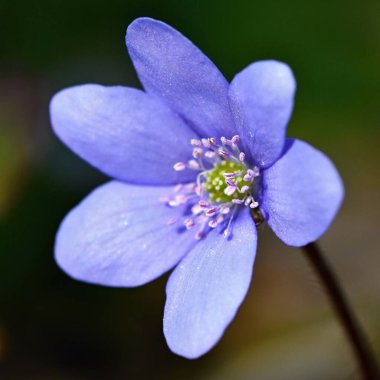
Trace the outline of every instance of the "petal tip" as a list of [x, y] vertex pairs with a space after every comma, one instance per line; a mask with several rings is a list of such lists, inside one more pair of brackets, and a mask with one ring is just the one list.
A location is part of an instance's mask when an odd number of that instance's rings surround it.
[[154, 26], [164, 26], [168, 27], [168, 25], [161, 21], [148, 17], [139, 17], [132, 21], [127, 27], [125, 39], [127, 47], [130, 48], [130, 42], [132, 42], [131, 39], [135, 33], [145, 32], [146, 33], [148, 32], [147, 28]]
[[267, 72], [268, 77], [274, 78], [276, 82], [277, 86], [285, 87], [294, 93], [296, 89], [296, 82], [293, 71], [290, 66], [286, 63], [281, 61], [275, 60], [266, 60], [264, 61], [259, 61], [255, 63]]

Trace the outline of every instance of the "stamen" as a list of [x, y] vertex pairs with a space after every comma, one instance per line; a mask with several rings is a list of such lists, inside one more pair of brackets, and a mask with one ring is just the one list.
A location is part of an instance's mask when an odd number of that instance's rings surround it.
[[211, 146], [211, 142], [208, 140], [210, 139], [202, 138], [202, 145], [207, 148], [210, 148]]
[[195, 139], [191, 139], [191, 145], [199, 147], [203, 146], [202, 145], [202, 144], [201, 140]]
[[193, 154], [192, 154], [195, 159], [196, 157], [196, 159], [201, 157], [203, 153], [203, 150], [202, 149], [197, 147], [198, 148], [194, 148], [193, 150]]
[[209, 207], [209, 203], [208, 202], [204, 200], [200, 200], [198, 203], [200, 207], [205, 208]]
[[260, 170], [259, 172], [259, 168], [255, 166], [253, 169], [253, 177], [255, 177], [259, 176]]
[[240, 136], [238, 135], [236, 135], [232, 137], [231, 141], [233, 144], [237, 144], [239, 142]]
[[229, 213], [230, 212], [230, 208], [226, 206], [223, 206], [222, 208], [221, 206], [220, 213], [225, 215]]
[[224, 190], [224, 194], [228, 195], [226, 196], [231, 196], [235, 191], [236, 190], [236, 186], [229, 186]]
[[[251, 185], [260, 172], [259, 168], [255, 166], [251, 167], [245, 161], [246, 157], [245, 153], [241, 151], [238, 146], [240, 139], [238, 134], [229, 139], [222, 136], [219, 143], [214, 137], [191, 140], [193, 158], [186, 162], [176, 162], [173, 167], [178, 172], [186, 169], [199, 170], [195, 182], [184, 184], [175, 185], [173, 196], [161, 197], [160, 201], [171, 207], [186, 206], [181, 210], [187, 214], [179, 219], [188, 231], [198, 225], [198, 230], [195, 235], [195, 239], [199, 240], [203, 238], [210, 229], [214, 229], [221, 225], [225, 226], [223, 234], [226, 238], [231, 234], [233, 220], [237, 211], [242, 207], [258, 208], [259, 204], [253, 197], [256, 186]], [[179, 218], [171, 218], [166, 222], [170, 225], [177, 223]], [[230, 216], [225, 227], [226, 215]], [[188, 210], [192, 211], [189, 216]], [[203, 157], [208, 160], [203, 161]]]
[[229, 220], [226, 228], [223, 232], [223, 235], [226, 239], [229, 236], [232, 230], [231, 226], [232, 222], [233, 219], [236, 211], [237, 206], [235, 206]]
[[217, 154], [215, 152], [211, 151], [208, 151], [204, 153], [205, 157], [211, 159], [217, 157]]
[[177, 162], [173, 167], [175, 171], [181, 171], [185, 169], [186, 168], [186, 164], [182, 162]]
[[191, 209], [193, 215], [197, 215], [203, 212], [203, 208], [198, 204], [195, 204]]
[[205, 215], [209, 217], [210, 217], [216, 214], [217, 212], [217, 208], [213, 207], [214, 208], [208, 208], [210, 209], [206, 210]]
[[259, 203], [253, 200], [249, 206], [252, 210], [253, 209], [259, 206]]
[[192, 159], [188, 161], [188, 168], [194, 170], [198, 170], [200, 169], [200, 165], [199, 162], [196, 161]]
[[217, 152], [217, 153], [220, 157], [224, 159], [228, 159], [230, 156], [230, 155], [226, 150], [220, 149]]

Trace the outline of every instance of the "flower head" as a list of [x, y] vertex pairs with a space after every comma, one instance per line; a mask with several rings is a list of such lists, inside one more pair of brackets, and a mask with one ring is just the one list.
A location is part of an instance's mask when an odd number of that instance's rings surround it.
[[95, 190], [65, 217], [57, 235], [55, 251], [56, 260], [62, 269], [75, 279], [101, 285], [133, 287], [149, 282], [176, 266], [168, 282], [164, 321], [164, 331], [169, 347], [175, 352], [188, 358], [197, 358], [214, 346], [234, 317], [247, 292], [251, 278], [257, 243], [257, 225], [265, 220], [277, 236], [288, 245], [301, 246], [317, 239], [326, 231], [338, 210], [343, 197], [343, 187], [338, 173], [328, 158], [305, 142], [285, 138], [286, 127], [292, 111], [295, 89], [293, 74], [287, 65], [273, 60], [253, 63], [238, 74], [229, 84], [211, 61], [182, 34], [162, 22], [147, 18], [134, 20], [127, 30], [126, 42], [132, 60], [145, 91], [124, 87], [105, 87], [97, 85], [83, 85], [64, 90], [55, 95], [51, 103], [51, 117], [53, 128], [62, 141], [82, 158], [115, 179]]

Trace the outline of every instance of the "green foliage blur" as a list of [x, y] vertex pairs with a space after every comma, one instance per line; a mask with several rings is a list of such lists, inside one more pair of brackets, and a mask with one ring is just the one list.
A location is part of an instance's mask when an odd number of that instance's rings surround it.
[[0, 65], [0, 377], [5, 380], [22, 379], [239, 379], [280, 380], [357, 379], [358, 375], [352, 354], [323, 294], [300, 251], [282, 245], [267, 228], [262, 227], [252, 287], [235, 320], [217, 347], [198, 361], [187, 361], [168, 351], [162, 331], [166, 276], [143, 287], [134, 289], [115, 289], [92, 286], [74, 281], [58, 269], [53, 258], [54, 235], [63, 216], [92, 189], [108, 180], [64, 147], [52, 133], [49, 122], [49, 99], [59, 89], [82, 83], [117, 84], [140, 87], [124, 43], [125, 29], [135, 17], [148, 16], [165, 21], [185, 34], [211, 58], [229, 80], [252, 61], [263, 59], [278, 59], [286, 62], [293, 68], [298, 84], [295, 111], [289, 127], [289, 135], [306, 140], [328, 154], [341, 172], [346, 186], [346, 201], [337, 219], [320, 243], [337, 272], [374, 347], [380, 353], [380, 241], [378, 237], [380, 204], [379, 200], [380, 44], [380, 2], [376, 0], [310, 0], [267, 0], [206, 0], [84, 1], [80, 0], [32, 1], [1, 0], [0, 5], [1, 24]]

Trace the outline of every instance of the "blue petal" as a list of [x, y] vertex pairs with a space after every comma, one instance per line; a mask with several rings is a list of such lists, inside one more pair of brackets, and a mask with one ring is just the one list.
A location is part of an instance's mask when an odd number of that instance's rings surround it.
[[190, 41], [180, 33], [165, 23], [148, 18], [138, 18], [127, 28], [126, 43], [131, 57], [139, 77], [146, 91], [161, 97], [176, 111], [186, 119], [201, 137], [218, 137], [224, 134], [231, 137], [236, 133], [228, 102], [228, 82], [212, 62]]
[[286, 128], [292, 112], [296, 85], [291, 69], [286, 64], [275, 61], [260, 61], [252, 64], [236, 75], [231, 84], [229, 92], [230, 103], [244, 148], [249, 155], [251, 160], [261, 167], [268, 167], [280, 156], [284, 146], [285, 140]]
[[56, 240], [55, 253], [57, 264], [68, 274], [78, 280], [100, 285], [133, 287], [149, 282], [173, 267], [192, 247], [196, 243], [193, 234], [181, 231], [175, 226], [169, 226], [167, 222], [170, 218], [178, 216], [179, 210], [170, 208], [159, 201], [160, 197], [170, 195], [174, 189], [170, 187], [150, 187], [129, 185], [114, 181], [99, 187], [86, 198], [66, 216], [60, 227]]
[[193, 179], [195, 174], [189, 170], [179, 173], [173, 170], [173, 166], [176, 162], [186, 160], [191, 155], [190, 140], [196, 136], [178, 115], [174, 113], [161, 101], [139, 90], [122, 87], [105, 87], [98, 85], [83, 85], [66, 89], [55, 95], [51, 103], [51, 117], [53, 128], [62, 141], [83, 159], [110, 176], [117, 179], [138, 184], [173, 184]]
[[284, 155], [272, 166], [263, 172], [263, 198], [261, 202], [261, 208], [269, 225], [278, 237], [287, 244], [293, 246], [303, 246], [318, 239], [328, 228], [332, 222], [340, 206], [344, 196], [344, 190], [341, 178], [333, 164], [324, 154], [302, 141], [287, 139]]
[[211, 231], [207, 237], [198, 243], [195, 247], [180, 263], [170, 277], [167, 287], [167, 298], [164, 317], [164, 332], [169, 346], [172, 351], [187, 358], [196, 358], [207, 352], [216, 344], [223, 334], [225, 329], [233, 319], [248, 290], [251, 278], [256, 249], [257, 236], [256, 229], [248, 210], [244, 208], [238, 216], [233, 227], [233, 236], [231, 240], [227, 240], [215, 230]]

